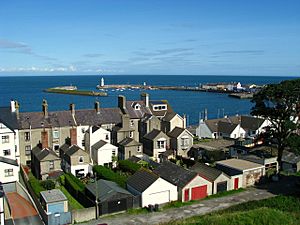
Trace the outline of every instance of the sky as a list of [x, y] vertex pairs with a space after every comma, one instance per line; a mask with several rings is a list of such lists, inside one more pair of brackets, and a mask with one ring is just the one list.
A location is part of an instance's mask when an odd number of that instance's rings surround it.
[[185, 0], [43, 0], [0, 0], [0, 76], [29, 75], [82, 75], [86, 74], [95, 75], [119, 75], [123, 74], [134, 75], [252, 75], [285, 76], [300, 76], [300, 0], [294, 0]]

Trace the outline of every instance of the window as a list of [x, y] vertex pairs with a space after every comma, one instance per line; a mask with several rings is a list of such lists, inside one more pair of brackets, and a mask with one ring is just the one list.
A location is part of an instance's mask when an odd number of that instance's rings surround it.
[[135, 105], [135, 110], [140, 110], [140, 105], [138, 104]]
[[6, 169], [4, 170], [5, 176], [6, 177], [13, 176], [13, 169]]
[[59, 150], [59, 145], [54, 145], [54, 150], [57, 151]]
[[79, 163], [83, 163], [84, 161], [84, 157], [83, 156], [79, 156]]
[[129, 136], [131, 139], [133, 136], [133, 131], [130, 131]]
[[7, 135], [3, 136], [2, 137], [2, 143], [9, 143], [9, 136]]
[[167, 108], [167, 106], [165, 105], [156, 105], [153, 107], [154, 111], [159, 111], [168, 109]]
[[3, 150], [3, 154], [4, 156], [8, 156], [12, 154], [11, 153], [10, 149], [5, 149], [7, 150]]
[[105, 140], [109, 140], [109, 134], [106, 134], [105, 139]]
[[85, 140], [83, 138], [82, 142], [82, 146], [85, 147]]
[[165, 148], [165, 141], [157, 141], [157, 145], [159, 149]]
[[25, 147], [25, 155], [27, 156], [31, 155], [31, 147], [32, 146], [28, 145], [26, 146]]
[[54, 168], [54, 161], [52, 160], [50, 161], [49, 162], [49, 170], [53, 170]]
[[85, 129], [83, 127], [81, 130], [82, 133], [85, 133]]
[[58, 130], [54, 130], [53, 133], [53, 139], [58, 139], [59, 137], [59, 131]]
[[182, 138], [181, 140], [181, 144], [184, 148], [185, 147], [189, 146], [189, 139], [187, 138]]
[[30, 141], [30, 132], [26, 132], [25, 131], [24, 136], [25, 141]]
[[141, 146], [138, 146], [137, 148], [137, 152], [141, 152]]
[[130, 122], [130, 126], [133, 127], [134, 125], [134, 121], [132, 119]]
[[114, 149], [112, 152], [113, 157], [114, 156], [116, 155], [116, 151]]

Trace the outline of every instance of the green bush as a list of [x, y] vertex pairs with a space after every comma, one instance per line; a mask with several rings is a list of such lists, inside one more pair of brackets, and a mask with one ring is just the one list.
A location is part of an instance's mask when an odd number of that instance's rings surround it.
[[123, 171], [124, 172], [128, 172], [133, 174], [134, 173], [139, 170], [142, 166], [142, 165], [132, 162], [128, 160], [120, 160], [119, 162], [118, 160], [118, 165], [119, 169]]
[[127, 177], [123, 175], [116, 173], [110, 169], [103, 166], [97, 165], [93, 167], [93, 171], [97, 173], [97, 177], [100, 178], [111, 181], [115, 182], [120, 186], [125, 188], [127, 179]]
[[29, 173], [28, 178], [29, 176], [29, 183], [34, 192], [38, 198], [40, 197], [40, 193], [41, 191], [45, 191], [45, 188], [42, 186], [41, 185], [38, 179], [35, 178], [32, 174], [33, 173]]
[[55, 188], [55, 182], [51, 180], [45, 180], [40, 182], [41, 186], [47, 190], [51, 190]]
[[73, 189], [77, 191], [84, 191], [85, 187], [85, 185], [77, 178], [72, 174], [70, 173], [66, 173], [64, 176], [64, 178], [65, 186], [69, 185], [72, 186]]

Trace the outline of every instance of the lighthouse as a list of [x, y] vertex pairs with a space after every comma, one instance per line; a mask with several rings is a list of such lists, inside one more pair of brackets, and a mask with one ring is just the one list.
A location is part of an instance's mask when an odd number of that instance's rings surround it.
[[104, 78], [102, 76], [101, 81], [101, 82], [100, 86], [103, 87], [104, 87], [105, 83], [104, 85]]

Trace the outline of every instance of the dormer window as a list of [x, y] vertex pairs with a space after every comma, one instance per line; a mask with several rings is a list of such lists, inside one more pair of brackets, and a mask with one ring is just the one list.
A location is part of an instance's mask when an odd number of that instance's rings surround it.
[[79, 163], [83, 163], [84, 161], [84, 160], [83, 156], [79, 156]]
[[140, 104], [135, 104], [134, 107], [135, 110], [140, 110], [141, 107]]
[[153, 108], [154, 111], [158, 111], [167, 110], [167, 105], [154, 105]]

